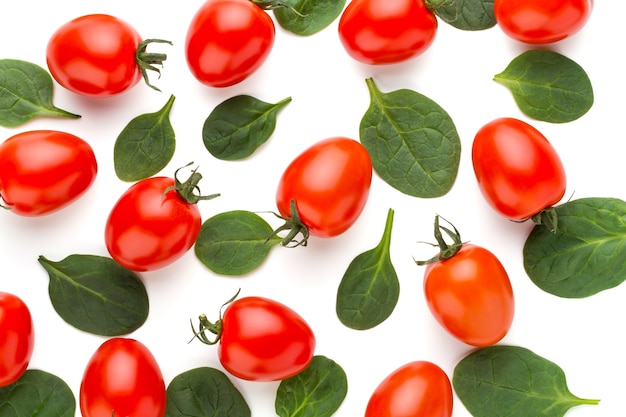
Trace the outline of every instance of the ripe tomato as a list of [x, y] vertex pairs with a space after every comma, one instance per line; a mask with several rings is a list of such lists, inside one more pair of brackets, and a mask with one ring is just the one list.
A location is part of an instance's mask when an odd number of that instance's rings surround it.
[[364, 417], [448, 417], [452, 416], [453, 400], [451, 383], [447, 375], [439, 366], [427, 361], [415, 361], [406, 364], [395, 370], [378, 385], [369, 400]]
[[292, 200], [295, 202], [300, 220], [312, 235], [320, 237], [331, 237], [343, 233], [358, 219], [368, 199], [372, 176], [372, 164], [369, 154], [360, 143], [352, 139], [341, 137], [333, 137], [319, 142], [305, 150], [290, 163], [280, 179], [276, 197], [277, 206], [281, 215], [287, 217], [292, 215], [290, 204]]
[[79, 394], [80, 408], [83, 417], [164, 417], [166, 401], [166, 389], [163, 376], [157, 362], [152, 354], [144, 344], [132, 339], [118, 337], [107, 340], [98, 348], [89, 361], [82, 378]]
[[348, 4], [341, 17], [338, 28], [340, 41], [350, 56], [359, 61], [368, 64], [387, 64], [401, 62], [419, 55], [428, 49], [433, 42], [437, 31], [438, 23], [436, 16], [427, 9], [423, 0], [354, 0]]
[[496, 211], [506, 218], [516, 221], [526, 220], [558, 202], [565, 194], [566, 178], [564, 168], [556, 151], [544, 136], [535, 128], [521, 120], [510, 118], [499, 118], [485, 125], [476, 134], [472, 149], [472, 162], [480, 190], [487, 201]]
[[192, 74], [203, 84], [214, 87], [226, 87], [239, 83], [248, 77], [260, 67], [269, 55], [273, 45], [275, 36], [275, 26], [270, 16], [254, 2], [249, 0], [207, 0], [195, 15], [188, 29], [186, 40], [186, 59]]
[[26, 370], [30, 361], [34, 347], [34, 328], [32, 318], [29, 309], [22, 299], [10, 293], [0, 292], [0, 387], [8, 386], [18, 380]]
[[68, 133], [50, 130], [38, 130], [19, 133], [9, 138], [0, 145], [0, 194], [5, 204], [14, 213], [25, 216], [37, 216], [54, 212], [69, 204], [85, 193], [94, 181], [97, 173], [97, 162], [91, 146], [82, 139]]
[[534, 44], [546, 44], [561, 40], [578, 32], [589, 19], [593, 6], [593, 0], [494, 0], [494, 16], [499, 26], [503, 32], [512, 38], [525, 43]]

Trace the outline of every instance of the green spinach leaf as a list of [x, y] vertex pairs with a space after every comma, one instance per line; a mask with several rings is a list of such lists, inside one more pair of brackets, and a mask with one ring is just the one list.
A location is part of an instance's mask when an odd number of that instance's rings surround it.
[[69, 324], [80, 330], [93, 334], [105, 336], [116, 336], [128, 334], [139, 328], [146, 321], [149, 310], [149, 301], [145, 287], [137, 274], [119, 265], [112, 258], [90, 255], [78, 255], [74, 254], [58, 262], [51, 261], [40, 255], [38, 260], [50, 276], [49, 295], [54, 308], [59, 315]]
[[528, 50], [513, 59], [504, 71], [494, 76], [494, 80], [509, 89], [521, 111], [528, 116], [537, 120], [555, 123], [563, 123], [572, 121], [581, 117], [592, 107], [594, 100], [592, 84], [587, 74], [581, 66], [572, 60], [558, 53], [548, 50]]
[[454, 369], [453, 382], [454, 389], [460, 400], [474, 417], [525, 417], [534, 416], [557, 417], [562, 416], [572, 407], [584, 404], [598, 404], [598, 400], [581, 399], [571, 394], [567, 386], [564, 371], [557, 365], [525, 348], [513, 346], [497, 345], [476, 350], [461, 360]]
[[399, 298], [400, 287], [396, 271], [391, 261], [390, 252], [391, 235], [394, 215], [394, 211], [389, 209], [383, 236], [376, 247], [360, 254], [350, 263], [339, 285], [336, 302], [336, 313], [341, 322], [348, 327], [360, 330], [373, 328], [387, 319], [394, 310]]
[[612, 198], [585, 198], [570, 201], [554, 208], [558, 226], [554, 232], [541, 225], [535, 226], [527, 238], [523, 250], [524, 267], [528, 275], [537, 286], [548, 293], [567, 298], [583, 298], [617, 286], [626, 280], [626, 202]]
[[19, 126], [36, 117], [54, 117], [79, 118], [80, 116], [56, 107], [53, 103], [53, 84], [52, 79], [48, 72], [36, 64], [24, 61], [12, 59], [0, 59], [0, 126], [9, 127]]
[[0, 388], [0, 415], [4, 417], [75, 417], [76, 401], [73, 393], [67, 383], [56, 376], [45, 371], [29, 369], [13, 384]]
[[494, 0], [426, 0], [427, 7], [440, 18], [447, 23], [458, 29], [471, 31], [484, 30], [495, 26], [496, 22], [494, 15]]
[[427, 198], [442, 196], [450, 190], [455, 182], [459, 167], [461, 148], [460, 138], [453, 122], [447, 112], [431, 99], [415, 91], [404, 89], [386, 93], [381, 92], [370, 77], [366, 80], [370, 93], [371, 103], [360, 123], [360, 140], [371, 156], [374, 169], [383, 180], [398, 190], [408, 195]]
[[289, 31], [297, 35], [306, 36], [312, 35], [324, 29], [337, 19], [343, 10], [347, 0], [283, 0], [287, 7], [276, 7], [273, 11], [280, 26]]

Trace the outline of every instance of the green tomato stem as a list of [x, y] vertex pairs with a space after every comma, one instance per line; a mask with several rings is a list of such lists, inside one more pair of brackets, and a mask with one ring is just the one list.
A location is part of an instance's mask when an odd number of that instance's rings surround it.
[[141, 42], [138, 47], [135, 54], [135, 59], [144, 80], [147, 85], [153, 89], [160, 92], [161, 90], [149, 82], [148, 71], [154, 71], [160, 76], [160, 69], [155, 66], [156, 65], [163, 66], [163, 62], [167, 59], [167, 55], [162, 53], [152, 53], [146, 52], [147, 46], [152, 43], [166, 43], [172, 45], [172, 42], [166, 40], [156, 39], [148, 39]]
[[[454, 225], [444, 219], [452, 228], [452, 230], [444, 226], [441, 226], [439, 221], [440, 216], [436, 214], [434, 225], [434, 233], [437, 244], [430, 244], [435, 247], [439, 247], [440, 251], [436, 256], [424, 261], [415, 261], [417, 265], [421, 266], [451, 258], [460, 250], [463, 245], [460, 234]], [[452, 244], [448, 244], [444, 238], [442, 231], [446, 233], [453, 241]]]

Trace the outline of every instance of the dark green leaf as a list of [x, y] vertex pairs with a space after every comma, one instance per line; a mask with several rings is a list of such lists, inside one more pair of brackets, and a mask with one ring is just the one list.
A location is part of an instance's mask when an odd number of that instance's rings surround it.
[[387, 217], [385, 229], [382, 238], [376, 247], [360, 254], [352, 261], [345, 272], [338, 289], [336, 304], [336, 312], [341, 322], [348, 327], [360, 330], [373, 328], [388, 318], [393, 311], [399, 298], [400, 288], [398, 278], [390, 257], [390, 246], [394, 212], [391, 208]]
[[453, 380], [454, 390], [469, 412], [475, 417], [561, 417], [572, 407], [584, 404], [597, 404], [598, 400], [588, 400], [579, 398], [571, 394], [567, 386], [565, 374], [560, 367], [527, 349], [521, 347], [497, 345], [477, 350], [465, 357], [454, 369]]
[[430, 9], [440, 18], [447, 23], [459, 29], [473, 31], [480, 30], [484, 30], [495, 26], [496, 22], [494, 15], [494, 0], [426, 0], [426, 6]]
[[542, 225], [536, 225], [526, 240], [523, 250], [524, 267], [531, 280], [544, 291], [561, 297], [572, 298], [586, 297], [617, 286], [626, 280], [626, 201], [610, 198], [584, 198], [567, 202], [555, 208], [557, 223], [556, 231], [552, 232]]
[[455, 126], [447, 112], [429, 98], [411, 90], [404, 89], [382, 94], [370, 77], [367, 82], [370, 93], [371, 103], [360, 124], [360, 140], [371, 155], [374, 169], [383, 180], [398, 190], [411, 196], [428, 198], [442, 196], [450, 190], [456, 178], [459, 166], [461, 149], [460, 139]]
[[202, 134], [205, 147], [215, 157], [222, 160], [239, 160], [249, 156], [270, 138], [275, 129], [278, 111], [291, 101], [291, 98], [287, 98], [275, 104], [267, 103], [249, 95], [239, 95], [226, 100], [218, 105], [210, 114], [204, 124]]
[[101, 336], [118, 336], [128, 334], [139, 328], [146, 321], [149, 310], [149, 302], [146, 290], [140, 279], [134, 272], [122, 267], [110, 258], [91, 255], [71, 255], [60, 261], [53, 262], [40, 255], [38, 260], [48, 273], [50, 278], [49, 293], [52, 304], [56, 311], [66, 322], [80, 330]]
[[593, 90], [589, 77], [581, 66], [569, 58], [549, 50], [529, 50], [514, 58], [503, 72], [494, 76], [494, 80], [509, 89], [521, 111], [528, 116], [537, 120], [555, 123], [564, 123], [578, 119], [592, 107], [594, 100]]
[[216, 369], [207, 367], [202, 367], [187, 371], [175, 377], [168, 386], [165, 417], [208, 417], [212, 416], [227, 417], [251, 417], [251, 411], [243, 396], [224, 373]]
[[114, 147], [114, 166], [117, 177], [124, 181], [138, 181], [153, 176], [163, 169], [170, 161], [174, 154], [176, 145], [175, 136], [169, 117], [176, 96], [171, 95], [168, 101], [159, 111], [138, 116], [130, 121], [117, 138]]
[[281, 239], [273, 235], [273, 229], [268, 223], [255, 213], [241, 210], [236, 210], [215, 215], [204, 222], [194, 248], [196, 257], [208, 268], [214, 272], [223, 275], [243, 275], [252, 271], [261, 265], [275, 245], [280, 243]]
[[297, 35], [306, 36], [312, 35], [324, 29], [337, 19], [343, 10], [347, 0], [284, 0], [283, 2], [290, 7], [278, 7], [274, 9], [274, 13], [279, 24], [285, 29]]
[[8, 386], [0, 387], [0, 416], [5, 417], [75, 417], [76, 400], [69, 386], [57, 376], [38, 370], [27, 370], [16, 382]]
[[60, 117], [77, 118], [81, 116], [66, 111], [57, 107], [53, 103], [53, 80], [47, 71], [35, 64], [25, 61], [10, 59], [0, 59], [0, 125], [6, 127], [13, 127], [21, 125], [36, 117]]
[[310, 365], [302, 372], [281, 382], [278, 389], [275, 404], [276, 413], [280, 417], [330, 417], [336, 412], [343, 402], [347, 394], [348, 387], [346, 374], [340, 365], [330, 359], [319, 355], [314, 357]]

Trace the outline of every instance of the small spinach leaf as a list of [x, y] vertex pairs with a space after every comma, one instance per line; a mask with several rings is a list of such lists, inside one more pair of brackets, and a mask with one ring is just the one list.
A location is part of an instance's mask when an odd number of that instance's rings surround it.
[[538, 287], [547, 292], [561, 297], [572, 298], [583, 298], [617, 286], [626, 280], [626, 202], [612, 198], [584, 198], [570, 201], [554, 208], [558, 226], [554, 232], [541, 225], [535, 226], [527, 238], [523, 250], [524, 267], [529, 277]]
[[0, 59], [0, 126], [9, 127], [19, 126], [36, 117], [56, 117], [79, 118], [80, 116], [56, 107], [53, 103], [53, 84], [52, 79], [48, 72], [36, 64], [24, 61], [12, 59]]
[[178, 417], [182, 416], [193, 417], [219, 416], [224, 417], [251, 417], [251, 411], [243, 396], [226, 375], [217, 369], [206, 367], [201, 367], [184, 372], [175, 377], [168, 386], [165, 417]]
[[440, 18], [447, 23], [458, 29], [471, 31], [484, 30], [495, 26], [496, 22], [494, 15], [494, 0], [426, 0], [427, 7]]
[[175, 133], [170, 122], [169, 116], [176, 96], [171, 95], [166, 104], [157, 112], [144, 114], [136, 117], [129, 122], [117, 138], [114, 147], [114, 166], [117, 177], [124, 181], [136, 181], [153, 176], [165, 167], [171, 160], [175, 151]]
[[408, 195], [427, 198], [442, 196], [450, 190], [454, 183], [458, 172], [461, 149], [460, 139], [454, 123], [446, 111], [428, 97], [411, 90], [404, 89], [382, 94], [370, 77], [366, 80], [370, 93], [371, 103], [360, 124], [360, 140], [371, 156], [374, 169], [383, 180], [398, 190]]
[[287, 7], [277, 7], [273, 10], [278, 23], [285, 29], [297, 35], [306, 36], [312, 35], [320, 31], [328, 26], [339, 17], [346, 3], [346, 0], [283, 0]]
[[249, 95], [239, 95], [226, 100], [219, 104], [209, 115], [204, 124], [202, 134], [204, 144], [207, 150], [215, 157], [222, 160], [237, 160], [246, 158], [269, 139], [275, 129], [278, 111], [291, 101], [290, 97], [286, 98], [275, 104], [267, 103]]
[[590, 79], [582, 67], [572, 60], [558, 53], [548, 50], [530, 50], [524, 52], [512, 60], [505, 70], [494, 76], [494, 80], [509, 89], [521, 111], [528, 116], [537, 120], [555, 123], [564, 123], [578, 119], [592, 107], [594, 100], [593, 88]]
[[93, 334], [105, 336], [116, 336], [128, 334], [139, 328], [146, 321], [149, 310], [149, 301], [145, 287], [136, 273], [120, 266], [112, 258], [90, 255], [78, 255], [74, 254], [58, 262], [51, 261], [40, 255], [38, 260], [50, 276], [49, 295], [54, 308], [59, 315], [69, 324], [80, 330]]
[[45, 371], [29, 369], [13, 384], [0, 388], [0, 415], [6, 417], [27, 417], [31, 416], [44, 417], [75, 417], [76, 401], [73, 393], [67, 383], [56, 376]]
[[280, 417], [330, 417], [336, 412], [343, 402], [347, 394], [348, 387], [347, 378], [344, 370], [334, 361], [326, 357], [317, 355], [306, 369], [293, 377], [281, 381], [277, 393], [275, 404], [276, 414]]
[[390, 257], [390, 247], [394, 210], [389, 209], [383, 236], [376, 247], [360, 254], [349, 265], [339, 285], [336, 302], [336, 313], [341, 322], [348, 327], [360, 330], [373, 328], [388, 318], [395, 308], [399, 297], [400, 288], [398, 278]]
[[454, 390], [469, 412], [475, 417], [495, 417], [562, 416], [572, 407], [584, 404], [597, 404], [598, 400], [581, 399], [571, 394], [567, 386], [565, 374], [559, 366], [527, 349], [514, 346], [497, 345], [476, 350], [461, 360], [454, 369], [453, 382]]

